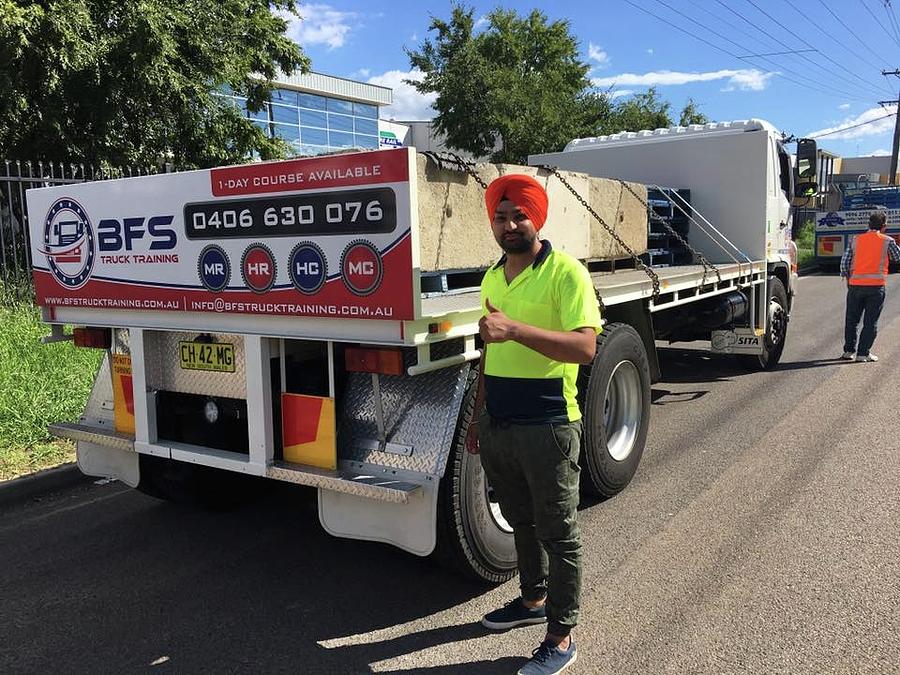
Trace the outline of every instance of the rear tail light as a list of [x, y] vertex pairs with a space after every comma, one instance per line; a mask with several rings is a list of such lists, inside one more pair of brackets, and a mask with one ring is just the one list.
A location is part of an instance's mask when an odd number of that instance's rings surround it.
[[112, 343], [112, 331], [108, 328], [75, 328], [73, 331], [73, 341], [76, 346], [81, 347], [109, 349]]
[[397, 349], [366, 348], [348, 347], [345, 351], [345, 366], [347, 371], [377, 373], [387, 375], [402, 375], [404, 371], [403, 364], [403, 356], [401, 351]]

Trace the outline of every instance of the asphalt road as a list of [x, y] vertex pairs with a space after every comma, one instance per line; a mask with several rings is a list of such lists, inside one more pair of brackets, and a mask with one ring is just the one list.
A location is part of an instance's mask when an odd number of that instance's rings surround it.
[[[576, 634], [580, 657], [572, 673], [897, 673], [900, 668], [900, 457], [896, 406], [900, 393], [900, 285], [893, 279], [875, 351], [883, 359], [877, 364], [840, 363], [844, 287], [836, 277], [803, 277], [781, 368], [771, 373], [748, 373], [731, 360], [684, 349], [663, 349], [664, 380], [654, 387], [650, 440], [637, 477], [621, 496], [580, 510], [586, 556], [582, 623]], [[282, 485], [261, 502], [229, 514], [199, 512], [162, 503], [114, 483], [83, 486], [0, 512], [0, 673], [130, 672], [229, 673], [427, 673], [446, 675], [513, 672], [543, 635], [540, 626], [490, 636], [476, 624], [481, 614], [517, 593], [515, 581], [495, 589], [465, 582], [421, 560], [382, 545], [332, 539], [318, 528], [312, 492]]]

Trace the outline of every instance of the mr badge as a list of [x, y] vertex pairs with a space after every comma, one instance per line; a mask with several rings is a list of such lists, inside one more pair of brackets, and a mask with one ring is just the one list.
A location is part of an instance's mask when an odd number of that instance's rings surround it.
[[204, 287], [213, 292], [219, 292], [224, 290], [230, 281], [231, 271], [230, 262], [227, 255], [223, 249], [216, 245], [207, 245], [202, 251], [198, 263], [198, 272], [200, 280]]
[[295, 246], [289, 257], [289, 274], [294, 287], [303, 294], [311, 295], [319, 291], [326, 281], [327, 275], [327, 267], [324, 254], [318, 246], [309, 242], [304, 242]]
[[247, 248], [242, 257], [241, 269], [245, 285], [256, 293], [265, 293], [275, 284], [276, 272], [275, 260], [271, 252], [265, 245], [255, 244]]
[[344, 251], [342, 256], [341, 265], [342, 278], [345, 285], [353, 294], [360, 296], [367, 296], [374, 292], [380, 285], [383, 273], [382, 260], [376, 248], [367, 241], [356, 241], [350, 243]]

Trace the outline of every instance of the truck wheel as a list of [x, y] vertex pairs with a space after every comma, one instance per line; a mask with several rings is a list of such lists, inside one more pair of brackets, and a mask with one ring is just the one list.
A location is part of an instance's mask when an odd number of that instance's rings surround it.
[[475, 365], [470, 372], [448, 464], [440, 484], [437, 507], [437, 542], [433, 557], [440, 564], [473, 579], [497, 584], [505, 582], [516, 573], [516, 554], [512, 531], [503, 516], [488, 484], [478, 455], [471, 455], [465, 448], [465, 438], [473, 415], [479, 368]]
[[758, 355], [742, 355], [742, 360], [747, 367], [752, 369], [771, 370], [779, 363], [784, 349], [788, 324], [788, 302], [787, 293], [781, 280], [771, 275], [767, 280], [769, 302], [768, 303], [768, 318], [762, 353]]
[[149, 455], [142, 454], [139, 459], [140, 463], [140, 481], [137, 489], [150, 496], [175, 503], [214, 509], [230, 508], [248, 500], [259, 492], [260, 484], [257, 478], [235, 473]]
[[584, 398], [584, 440], [581, 458], [582, 470], [582, 491], [604, 498], [614, 496], [627, 486], [636, 472], [645, 445], [650, 415], [650, 374], [649, 363], [642, 339], [634, 328], [626, 324], [607, 324], [597, 339], [597, 354], [591, 366], [585, 368], [583, 374], [588, 377]]

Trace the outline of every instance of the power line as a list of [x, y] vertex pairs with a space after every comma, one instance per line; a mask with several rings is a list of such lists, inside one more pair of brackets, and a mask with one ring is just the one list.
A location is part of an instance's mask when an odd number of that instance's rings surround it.
[[773, 52], [757, 54], [753, 54], [737, 57], [743, 59], [747, 59], [759, 57], [765, 57], [785, 55], [793, 55], [808, 52], [817, 52], [817, 49], [807, 49], [803, 50], [794, 50], [777, 52]]
[[890, 0], [884, 0], [883, 5], [888, 16], [890, 22], [897, 38], [898, 44], [900, 44], [900, 25], [898, 25], [897, 19], [896, 15], [893, 10], [893, 6], [891, 5]]
[[872, 50], [870, 46], [865, 43], [848, 25], [839, 18], [823, 0], [819, 0], [820, 3], [838, 23], [844, 27], [858, 42], [877, 58], [883, 58], [882, 56]]
[[[664, 0], [656, 0], [656, 2], [678, 15], [715, 35], [720, 38], [742, 50], [750, 52], [745, 46], [718, 32], [712, 28], [689, 16], [677, 9], [673, 7]], [[853, 98], [859, 96], [859, 94], [838, 90], [831, 85], [812, 78], [791, 68], [778, 63], [768, 58], [762, 57], [762, 60], [772, 65], [776, 68], [780, 68], [821, 86], [829, 87], [845, 96]], [[747, 56], [738, 56], [739, 59], [750, 59], [753, 57]], [[860, 86], [851, 82], [852, 86]]]
[[[881, 67], [864, 58], [856, 51], [847, 46], [842, 42], [834, 38], [833, 34], [823, 28], [818, 24], [809, 16], [802, 11], [790, 0], [784, 1], [793, 8], [803, 19], [811, 24], [830, 40], [858, 59], [872, 66], [879, 72]], [[828, 60], [843, 68], [845, 68], [827, 56]]]
[[[898, 40], [896, 28], [892, 27], [894, 31], [893, 35], [887, 30], [882, 21], [879, 20], [866, 3], [865, 0], [860, 0], [860, 2], [872, 18], [882, 29], [888, 37], [888, 38], [892, 40], [900, 47], [900, 38]], [[887, 7], [885, 7], [886, 11]], [[889, 21], [890, 23], [890, 16]]]
[[[808, 47], [814, 47], [770, 14], [758, 5], [752, 0], [746, 1], [781, 28], [799, 40]], [[860, 76], [820, 51], [819, 53], [827, 60], [845, 71], [869, 87], [873, 86], [872, 81], [865, 80]], [[819, 67], [826, 70], [822, 65], [817, 63], [808, 57], [802, 57]], [[874, 86], [882, 86], [879, 84]]]
[[[741, 60], [739, 56], [724, 48], [711, 42], [672, 22], [652, 12], [630, 0], [623, 1], [642, 12], [668, 25], [721, 52], [737, 60]], [[781, 74], [784, 79], [806, 88], [832, 96], [836, 95], [834, 90], [824, 90], [811, 85], [807, 82], [800, 81], [785, 75]], [[861, 99], [855, 96], [849, 97], [855, 100], [865, 101]], [[846, 94], [842, 94], [841, 97], [846, 96]]]
[[817, 134], [808, 136], [811, 138], [819, 138], [831, 135], [856, 128], [870, 124], [875, 122], [893, 117], [898, 114], [895, 112], [887, 115], [860, 123], [830, 131], [826, 133]]
[[[716, 1], [727, 10], [749, 25], [758, 32], [763, 34], [771, 40], [784, 47], [790, 47], [788, 45], [751, 21], [742, 14], [720, 0]], [[857, 74], [832, 59], [827, 55], [817, 51], [827, 60], [844, 70], [870, 87], [879, 87], [882, 85], [874, 85], [870, 82], [863, 79]], [[811, 45], [788, 29], [775, 19], [763, 11], [763, 13], [777, 24], [789, 32], [807, 46], [812, 47]], [[816, 66], [825, 69], [822, 65], [818, 64], [807, 57], [806, 58]]]

